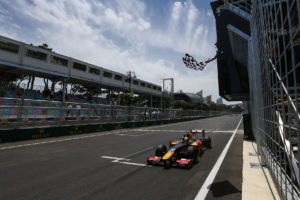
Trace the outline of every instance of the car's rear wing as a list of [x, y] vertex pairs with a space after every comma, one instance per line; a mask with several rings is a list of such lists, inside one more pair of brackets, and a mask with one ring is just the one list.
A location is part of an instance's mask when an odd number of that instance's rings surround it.
[[205, 129], [194, 129], [190, 131], [193, 133], [200, 133], [204, 132], [205, 134]]
[[[205, 129], [195, 129], [191, 130], [191, 131], [193, 135], [197, 135], [201, 134], [202, 139], [204, 139], [206, 135]], [[200, 139], [199, 137], [198, 139]]]

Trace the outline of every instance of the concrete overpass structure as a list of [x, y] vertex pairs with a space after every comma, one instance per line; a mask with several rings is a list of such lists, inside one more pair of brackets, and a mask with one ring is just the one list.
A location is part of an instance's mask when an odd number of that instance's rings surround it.
[[7, 73], [23, 73], [32, 74], [39, 77], [56, 79], [57, 80], [65, 80], [66, 82], [77, 83], [88, 85], [90, 85], [101, 88], [112, 89], [120, 91], [128, 91], [130, 87], [133, 88], [135, 93], [149, 94], [155, 96], [161, 96], [161, 86], [143, 80], [132, 78], [128, 79], [125, 74], [117, 72], [101, 67], [90, 64], [55, 52], [49, 49], [26, 44], [22, 42], [1, 36], [0, 37], [0, 73], [4, 75]]

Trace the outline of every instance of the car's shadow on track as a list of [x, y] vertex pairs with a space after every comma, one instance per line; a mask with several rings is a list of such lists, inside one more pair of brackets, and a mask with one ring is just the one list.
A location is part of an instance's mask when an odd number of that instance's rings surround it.
[[210, 185], [210, 189], [214, 198], [218, 198], [223, 196], [235, 193], [241, 193], [241, 191], [237, 189], [234, 185], [232, 185], [229, 181], [225, 180], [225, 181], [216, 182]]

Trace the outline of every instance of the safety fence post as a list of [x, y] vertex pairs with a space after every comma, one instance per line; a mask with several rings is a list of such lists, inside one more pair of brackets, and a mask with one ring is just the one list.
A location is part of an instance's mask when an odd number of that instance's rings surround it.
[[17, 120], [19, 123], [22, 119], [22, 114], [24, 102], [24, 98], [25, 97], [21, 96], [21, 100], [18, 108], [17, 116]]

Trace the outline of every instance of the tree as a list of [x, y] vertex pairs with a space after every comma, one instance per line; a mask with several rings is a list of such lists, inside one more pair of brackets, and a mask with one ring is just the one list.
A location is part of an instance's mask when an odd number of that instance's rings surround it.
[[55, 85], [57, 84], [58, 80], [52, 79], [51, 80], [51, 91], [53, 91], [54, 93], [55, 89]]
[[35, 80], [35, 76], [31, 76], [31, 81], [30, 90], [33, 90]]
[[75, 83], [76, 84], [71, 84], [71, 94], [73, 94], [73, 95], [78, 93], [83, 94], [85, 94], [87, 91], [87, 87], [83, 86], [83, 85]]
[[17, 81], [17, 87], [19, 88], [22, 81], [26, 80], [28, 77], [26, 74], [22, 74], [17, 78], [16, 83]]
[[234, 106], [231, 110], [233, 112], [241, 113], [243, 110], [239, 105]]
[[128, 105], [129, 103], [129, 98], [130, 98], [129, 94], [125, 93], [121, 93], [123, 94], [120, 94], [120, 104], [123, 105]]
[[209, 110], [216, 111], [217, 109], [217, 105], [214, 103], [210, 103], [209, 106]]
[[48, 86], [49, 82], [49, 79], [45, 78], [43, 79], [45, 88], [49, 88], [49, 84]]
[[30, 90], [28, 89], [33, 90], [35, 80], [35, 76], [31, 75], [28, 75], [26, 78], [28, 79], [27, 86], [27, 88], [25, 89]]
[[13, 85], [20, 79], [24, 79], [24, 75], [23, 74], [19, 74], [11, 73], [7, 72], [6, 74], [5, 72], [5, 76], [3, 75], [4, 76], [0, 76], [0, 82], [1, 86], [5, 87], [6, 86]]

